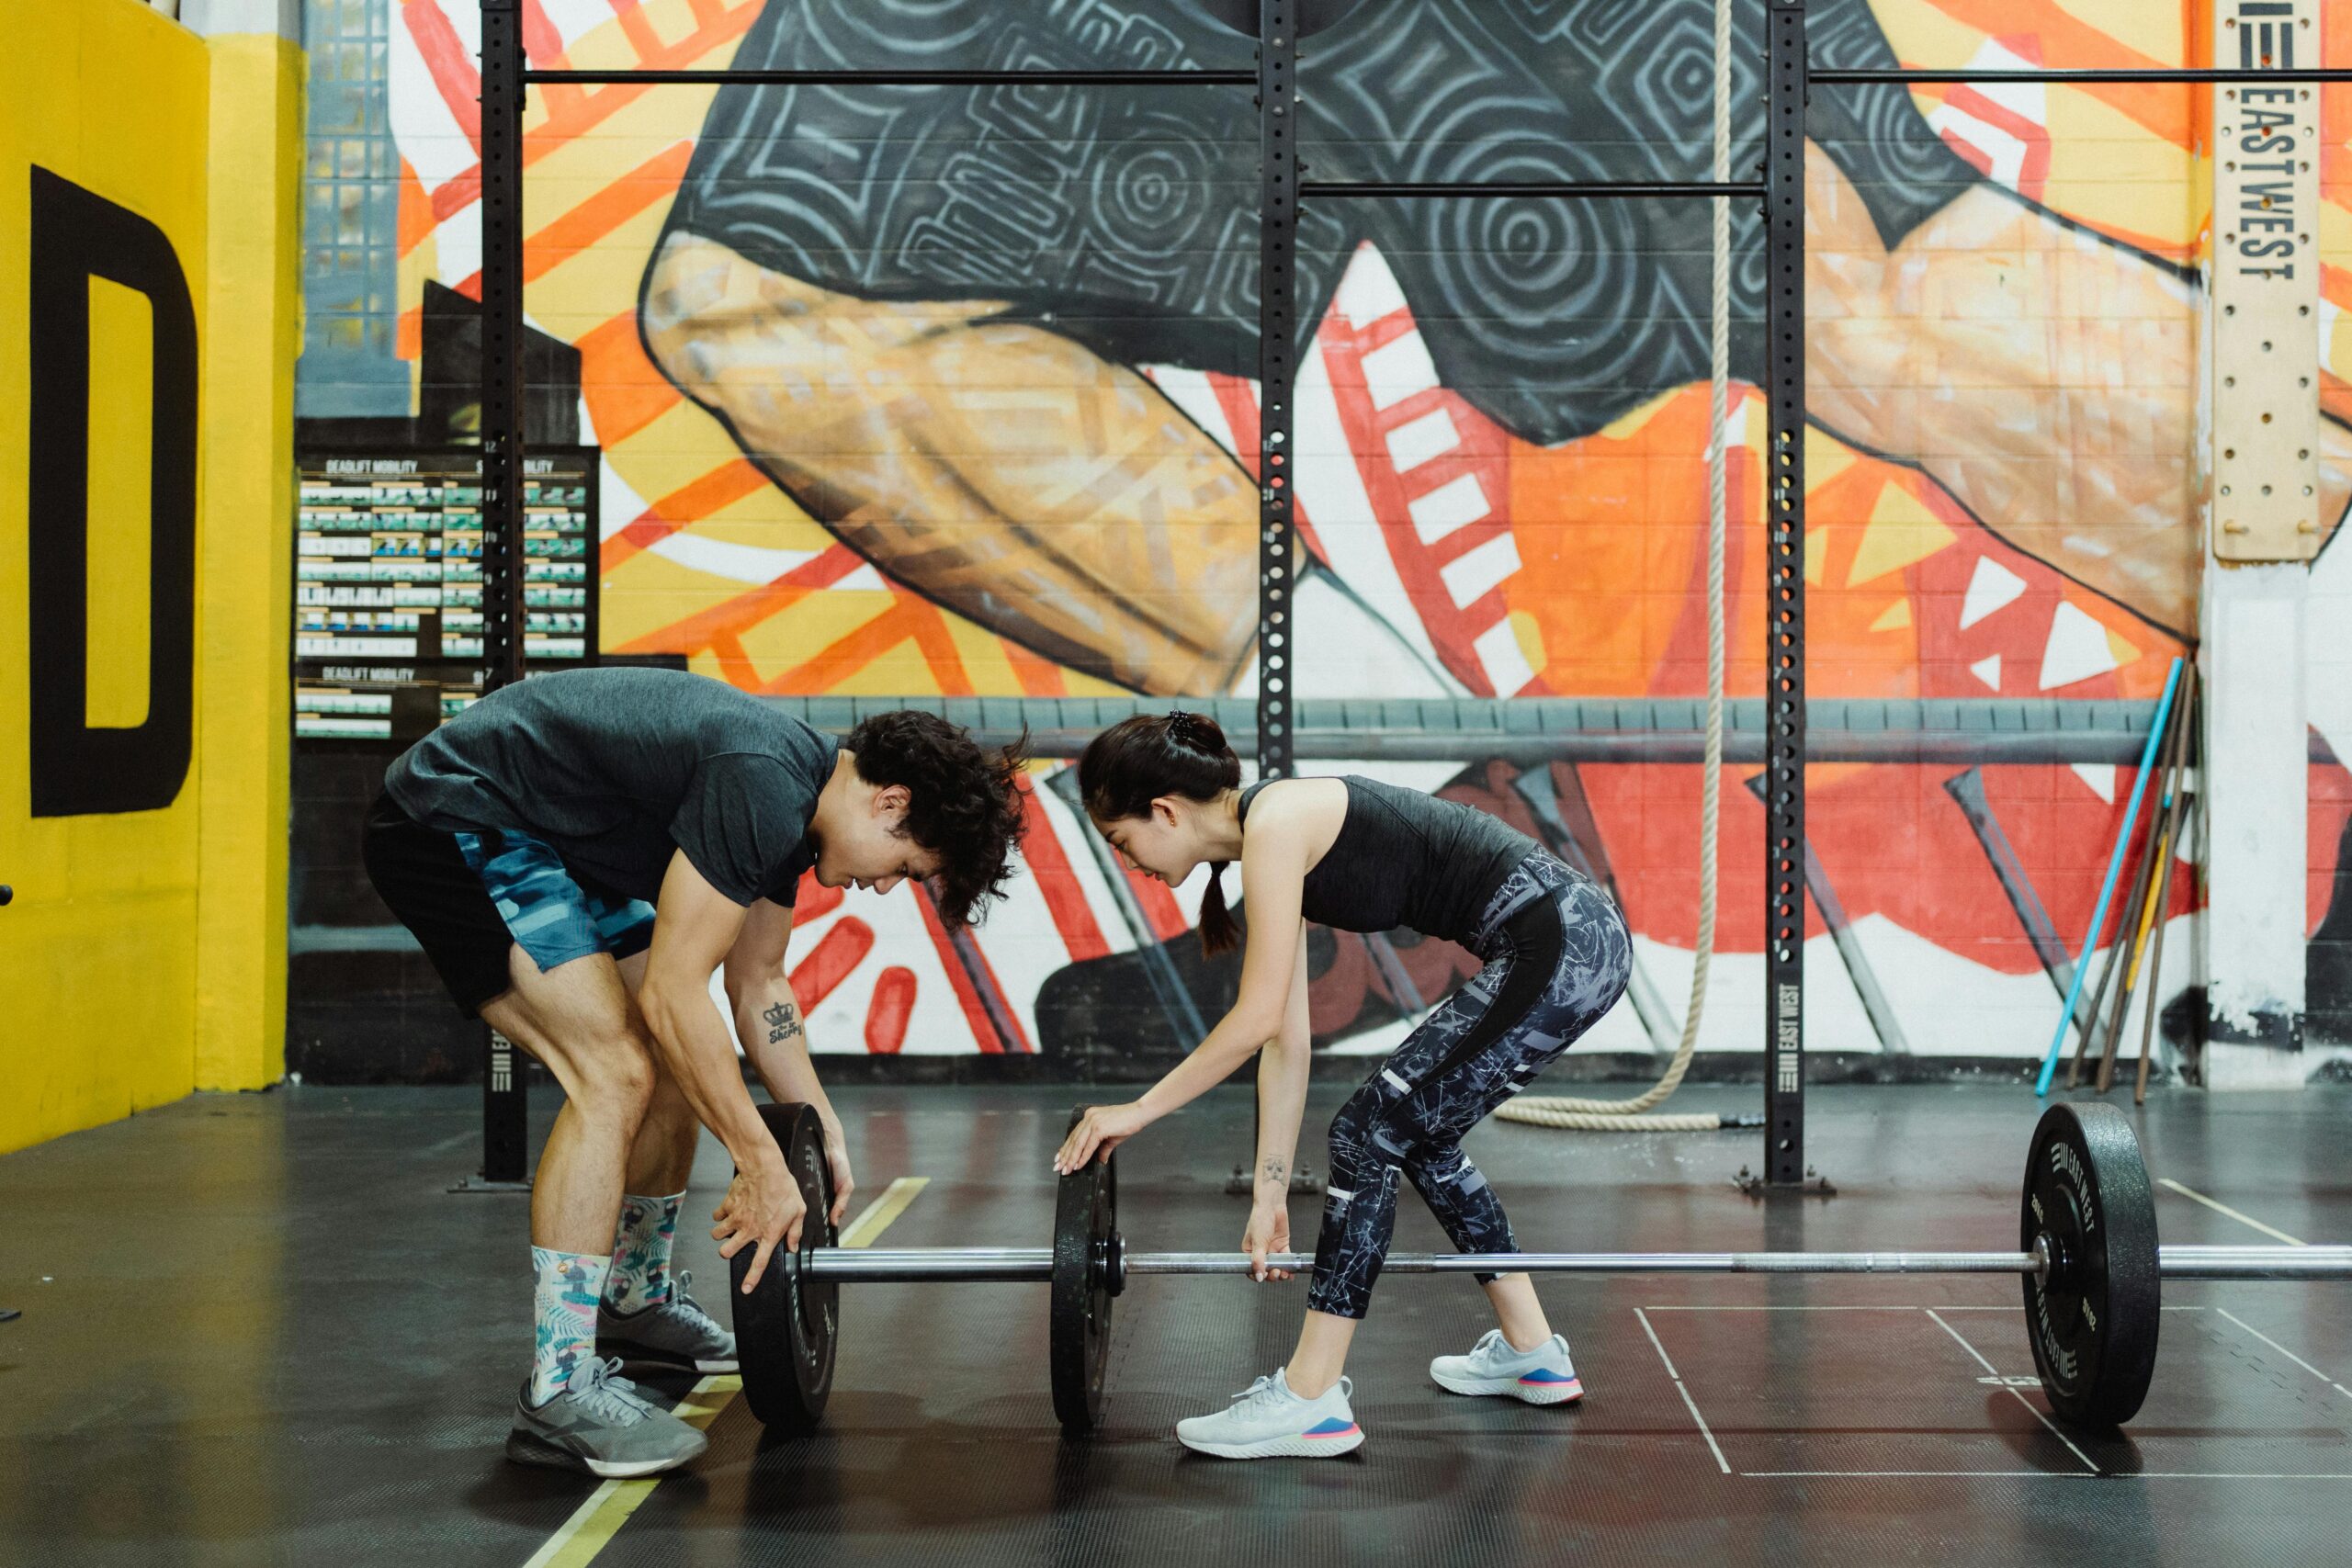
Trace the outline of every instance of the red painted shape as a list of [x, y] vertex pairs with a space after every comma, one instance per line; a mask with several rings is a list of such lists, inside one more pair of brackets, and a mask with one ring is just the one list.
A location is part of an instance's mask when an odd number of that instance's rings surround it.
[[[1245, 378], [1211, 371], [1206, 378], [1233, 434], [1237, 459], [1255, 481], [1258, 476], [1259, 456], [1262, 444], [1261, 415], [1255, 385]], [[1305, 502], [1294, 497], [1293, 515], [1302, 545], [1313, 558], [1328, 564], [1330, 558], [1317, 535]]]
[[1035, 1054], [1035, 1047], [1020, 1032], [1019, 1020], [1012, 1014], [1010, 999], [976, 940], [972, 944], [982, 979], [1002, 1003], [1012, 1037], [1009, 1040], [1001, 1039], [971, 975], [967, 970], [927, 889], [916, 886], [914, 896], [946, 976], [964, 1012], [978, 1049], [983, 1054]]
[[481, 149], [480, 84], [478, 66], [453, 26], [435, 0], [405, 0], [402, 17], [435, 89], [477, 154]]
[[840, 908], [845, 897], [846, 889], [828, 887], [818, 882], [812, 872], [804, 872], [796, 887], [795, 923], [812, 922]]
[[897, 1055], [901, 1051], [918, 989], [917, 978], [910, 969], [895, 965], [885, 969], [878, 977], [865, 1022], [865, 1038], [870, 1055]]
[[1166, 941], [1182, 935], [1190, 929], [1171, 889], [1159, 880], [1127, 869], [1125, 874], [1140, 908], [1159, 940]]
[[865, 921], [850, 915], [835, 922], [799, 964], [790, 971], [789, 982], [799, 1008], [804, 1015], [817, 1008], [854, 969], [872, 950], [876, 940], [874, 931]]
[[1075, 963], [1106, 955], [1111, 950], [1044, 807], [1029, 778], [1024, 775], [1017, 781], [1023, 794], [1026, 829], [1023, 842], [1024, 857], [1070, 960]]

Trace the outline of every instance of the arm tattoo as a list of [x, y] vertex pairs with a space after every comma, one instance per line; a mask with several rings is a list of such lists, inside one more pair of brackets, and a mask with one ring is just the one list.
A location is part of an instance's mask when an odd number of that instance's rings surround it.
[[789, 1003], [777, 1003], [765, 1010], [763, 1015], [764, 1021], [770, 1026], [769, 1043], [778, 1043], [785, 1040], [803, 1033], [803, 1027]]
[[1287, 1175], [1287, 1164], [1280, 1157], [1269, 1156], [1264, 1160], [1261, 1171], [1261, 1179], [1270, 1182], [1280, 1183], [1285, 1181]]

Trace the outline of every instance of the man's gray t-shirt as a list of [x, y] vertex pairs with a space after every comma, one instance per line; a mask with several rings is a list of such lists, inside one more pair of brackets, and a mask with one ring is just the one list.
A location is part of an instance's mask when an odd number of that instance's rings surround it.
[[763, 897], [790, 906], [800, 874], [815, 863], [807, 831], [819, 795], [833, 773], [839, 748], [831, 737], [721, 682], [673, 670], [578, 670], [535, 677], [492, 693], [404, 753], [388, 770], [384, 785], [394, 802], [422, 825], [445, 831], [512, 830], [546, 841], [570, 868], [624, 896], [654, 900], [674, 852], [681, 850], [711, 886], [740, 905]]

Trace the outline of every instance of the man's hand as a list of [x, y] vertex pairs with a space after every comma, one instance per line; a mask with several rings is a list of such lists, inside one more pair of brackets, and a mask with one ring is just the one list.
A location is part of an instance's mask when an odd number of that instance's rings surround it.
[[757, 1248], [741, 1289], [746, 1295], [755, 1290], [778, 1244], [797, 1251], [807, 1209], [788, 1168], [779, 1156], [739, 1168], [719, 1207], [713, 1212], [712, 1237], [719, 1242], [720, 1256], [730, 1260], [747, 1246]]
[[1261, 1282], [1269, 1280], [1284, 1280], [1293, 1278], [1292, 1270], [1269, 1267], [1267, 1260], [1269, 1253], [1285, 1253], [1291, 1249], [1290, 1225], [1284, 1199], [1262, 1195], [1255, 1200], [1241, 1247], [1251, 1258], [1251, 1278]]
[[855, 1187], [844, 1131], [837, 1121], [824, 1120], [823, 1124], [824, 1144], [831, 1173], [834, 1200], [829, 1221], [837, 1227], [848, 1209], [850, 1197]]
[[1152, 1119], [1137, 1103], [1090, 1108], [1070, 1133], [1055, 1158], [1055, 1170], [1062, 1176], [1077, 1171], [1100, 1156], [1105, 1158], [1119, 1145], [1147, 1126]]

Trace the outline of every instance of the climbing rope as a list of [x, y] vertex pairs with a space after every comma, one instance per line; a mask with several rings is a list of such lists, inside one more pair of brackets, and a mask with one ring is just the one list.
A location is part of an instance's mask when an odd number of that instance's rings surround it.
[[[1709, 444], [1708, 693], [1700, 847], [1700, 905], [1690, 994], [1679, 1045], [1663, 1075], [1648, 1090], [1630, 1100], [1615, 1100], [1549, 1096], [1520, 1098], [1498, 1108], [1496, 1114], [1505, 1119], [1567, 1130], [1625, 1132], [1715, 1131], [1726, 1123], [1718, 1113], [1643, 1115], [1677, 1091], [1692, 1061], [1702, 1021], [1714, 938], [1717, 894], [1717, 852], [1724, 674], [1724, 566], [1726, 534], [1726, 427], [1728, 416], [1729, 198], [1713, 197], [1713, 273]], [[1730, 181], [1731, 0], [1714, 0], [1713, 181]]]

